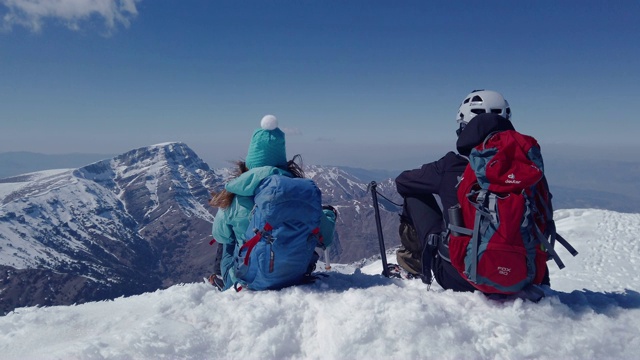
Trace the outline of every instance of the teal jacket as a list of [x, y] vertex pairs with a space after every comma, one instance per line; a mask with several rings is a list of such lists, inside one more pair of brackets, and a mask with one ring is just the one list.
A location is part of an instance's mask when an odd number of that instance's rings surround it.
[[[276, 167], [268, 166], [253, 168], [225, 184], [225, 190], [236, 195], [229, 208], [219, 209], [214, 219], [212, 230], [213, 239], [222, 244], [230, 244], [235, 243], [241, 245], [245, 243], [245, 235], [249, 222], [250, 213], [254, 205], [253, 198], [255, 190], [266, 177], [277, 174], [291, 177], [292, 175], [287, 171]], [[336, 218], [332, 210], [324, 210], [320, 228], [324, 247], [330, 246], [333, 241], [333, 236]]]
[[276, 167], [268, 166], [253, 168], [225, 184], [225, 190], [236, 195], [229, 207], [223, 209], [219, 209], [214, 219], [212, 231], [213, 238], [218, 242], [222, 244], [230, 244], [234, 242], [241, 245], [245, 243], [245, 233], [249, 223], [249, 215], [254, 205], [253, 198], [255, 190], [266, 177], [277, 174], [291, 177], [292, 176], [289, 172]]

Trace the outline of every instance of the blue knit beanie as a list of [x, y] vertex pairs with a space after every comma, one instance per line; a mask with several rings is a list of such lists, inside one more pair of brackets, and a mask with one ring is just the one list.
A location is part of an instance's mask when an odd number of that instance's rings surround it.
[[261, 128], [256, 130], [253, 134], [245, 161], [248, 168], [251, 169], [264, 166], [271, 166], [283, 168], [287, 167], [286, 151], [285, 146], [285, 134], [279, 129], [276, 117], [272, 115], [265, 115], [261, 121]]

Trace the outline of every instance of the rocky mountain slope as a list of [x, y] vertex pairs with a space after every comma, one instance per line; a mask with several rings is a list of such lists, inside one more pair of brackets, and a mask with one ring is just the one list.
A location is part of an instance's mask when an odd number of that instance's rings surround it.
[[[48, 170], [0, 180], [0, 311], [5, 312], [20, 306], [68, 304], [107, 299], [150, 291], [180, 283], [199, 281], [212, 271], [213, 247], [209, 245], [211, 224], [216, 211], [207, 204], [212, 189], [222, 187], [229, 169], [212, 170], [184, 143], [165, 143], [133, 150], [121, 155], [76, 169]], [[351, 262], [380, 252], [368, 183], [336, 167], [309, 166], [305, 169], [308, 177], [314, 179], [323, 193], [323, 202], [338, 208], [337, 240], [331, 250], [332, 262]], [[381, 198], [381, 215], [388, 247], [397, 244], [397, 209]], [[392, 182], [388, 180], [378, 185], [380, 193], [395, 194]]]

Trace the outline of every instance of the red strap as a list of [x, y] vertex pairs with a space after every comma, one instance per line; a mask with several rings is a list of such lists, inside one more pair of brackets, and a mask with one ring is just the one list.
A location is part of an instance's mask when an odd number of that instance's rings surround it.
[[250, 255], [252, 251], [252, 250], [262, 237], [262, 233], [261, 232], [257, 232], [255, 236], [253, 237], [248, 241], [241, 247], [241, 252], [244, 248], [248, 249], [247, 253], [245, 256], [244, 261], [244, 265], [248, 265]]
[[324, 238], [323, 240], [323, 236], [320, 233], [320, 228], [318, 227], [316, 227], [312, 232], [313, 235], [317, 237], [320, 243], [323, 244]]
[[[241, 247], [241, 251], [244, 249], [248, 249], [247, 253], [244, 260], [244, 265], [248, 265], [250, 255], [252, 251], [252, 250], [262, 237], [262, 234], [259, 230], [254, 237], [253, 237], [248, 241]], [[268, 232], [272, 230], [273, 229], [271, 225], [269, 223], [265, 223], [264, 230]]]

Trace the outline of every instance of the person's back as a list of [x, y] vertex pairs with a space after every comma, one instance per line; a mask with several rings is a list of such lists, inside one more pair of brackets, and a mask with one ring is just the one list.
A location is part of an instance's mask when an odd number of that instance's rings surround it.
[[[253, 237], [253, 229], [248, 229], [254, 212], [255, 197], [266, 180], [275, 176], [281, 176], [285, 178], [304, 178], [304, 173], [301, 167], [296, 161], [300, 159], [298, 154], [290, 161], [286, 161], [285, 134], [279, 129], [275, 115], [265, 115], [261, 122], [261, 128], [254, 131], [250, 142], [246, 160], [237, 162], [237, 168], [233, 174], [233, 178], [226, 183], [223, 191], [216, 193], [212, 193], [213, 197], [210, 204], [215, 207], [219, 208], [212, 226], [213, 239], [219, 243], [214, 264], [215, 273], [209, 277], [209, 282], [221, 290], [225, 290], [233, 286], [241, 280], [238, 273], [240, 249]], [[322, 209], [320, 194], [318, 189], [318, 200], [314, 203], [317, 208], [317, 214], [321, 214], [319, 230], [325, 242], [318, 245], [322, 246], [329, 246], [333, 238], [336, 213], [332, 209]], [[313, 258], [313, 263], [308, 266], [316, 264], [317, 256]], [[313, 183], [310, 179], [303, 183]]]
[[396, 179], [397, 190], [404, 200], [400, 226], [402, 248], [397, 253], [397, 261], [408, 273], [421, 277], [424, 282], [431, 283], [431, 272], [443, 288], [458, 291], [472, 291], [476, 289], [459, 275], [457, 271], [448, 261], [446, 249], [441, 252], [431, 250], [429, 243], [430, 235], [439, 235], [446, 229], [449, 222], [448, 212], [443, 212], [434, 195], [438, 195], [443, 208], [448, 209], [458, 203], [456, 187], [468, 163], [467, 157], [473, 148], [479, 144], [490, 134], [494, 132], [514, 129], [510, 120], [511, 110], [507, 101], [498, 92], [483, 90], [473, 92], [465, 98], [459, 108], [456, 120], [458, 125], [456, 146], [459, 153], [450, 152], [437, 161], [423, 165], [421, 168], [402, 172]]
[[288, 286], [312, 281], [310, 264], [317, 261], [315, 249], [324, 243], [324, 237], [320, 234], [321, 220], [323, 214], [321, 192], [314, 182], [309, 179], [273, 175], [263, 180], [255, 192], [254, 201], [255, 205], [251, 213], [249, 226], [245, 235], [247, 239], [238, 252], [234, 268], [238, 286], [254, 290], [280, 289]]

